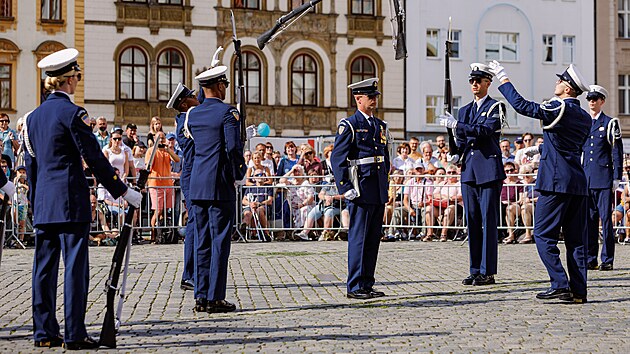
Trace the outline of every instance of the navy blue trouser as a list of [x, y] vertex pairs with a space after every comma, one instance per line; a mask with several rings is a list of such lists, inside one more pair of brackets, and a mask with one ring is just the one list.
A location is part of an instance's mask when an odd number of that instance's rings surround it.
[[196, 233], [195, 256], [195, 299], [204, 298], [210, 301], [224, 300], [226, 296], [226, 288], [228, 264], [231, 242], [231, 234], [235, 212], [235, 201], [201, 201], [193, 200], [192, 207], [194, 213]]
[[379, 247], [380, 242], [383, 218], [385, 207], [382, 205], [356, 204], [350, 201], [348, 207], [351, 222], [348, 235], [348, 268], [347, 291], [352, 292], [361, 289], [372, 289], [375, 282], [374, 277]]
[[[536, 206], [534, 216], [535, 223], [534, 230], [534, 235], [539, 255], [548, 272], [552, 289], [569, 288], [575, 293], [586, 296], [587, 290], [586, 252], [588, 243], [586, 214], [587, 208], [587, 196], [564, 194], [541, 191]], [[563, 231], [567, 253], [568, 278], [559, 256], [560, 252], [557, 246], [561, 227]]]
[[502, 184], [500, 180], [479, 185], [472, 183], [462, 183], [461, 186], [468, 231], [468, 237], [470, 261], [470, 267], [469, 271], [471, 275], [492, 275], [497, 274], [498, 250], [498, 229], [500, 202], [500, 195]]
[[192, 209], [192, 204], [189, 198], [187, 191], [184, 191], [184, 194], [187, 212], [187, 223], [185, 228], [184, 251], [184, 265], [182, 275], [182, 280], [189, 281], [193, 281], [194, 277], [194, 268], [195, 232], [195, 222], [194, 213]]
[[587, 262], [597, 263], [598, 258], [599, 238], [599, 223], [601, 218], [603, 241], [601, 255], [601, 262], [606, 263], [613, 264], [615, 247], [615, 239], [613, 231], [612, 218], [612, 212], [613, 194], [611, 188], [605, 189], [589, 189], [588, 206], [588, 257]]
[[69, 342], [83, 341], [87, 336], [85, 321], [89, 276], [88, 237], [90, 225], [88, 221], [84, 223], [71, 223], [38, 225], [36, 232], [35, 249], [32, 284], [32, 304], [35, 341], [53, 338], [60, 334], [60, 328], [56, 316], [56, 302], [60, 254], [62, 254], [65, 267], [64, 276], [64, 306], [65, 330], [64, 341]]

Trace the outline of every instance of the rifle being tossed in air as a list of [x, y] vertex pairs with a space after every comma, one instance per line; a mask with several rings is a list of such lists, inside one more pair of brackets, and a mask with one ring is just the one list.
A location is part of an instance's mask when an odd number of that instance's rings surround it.
[[405, 33], [405, 12], [401, 5], [400, 0], [390, 0], [390, 9], [391, 19], [393, 47], [395, 52], [395, 59], [399, 60], [403, 59], [407, 57], [407, 53]]
[[262, 50], [265, 46], [267, 44], [272, 41], [285, 30], [298, 20], [309, 12], [313, 8], [323, 0], [312, 0], [294, 9], [290, 12], [284, 15], [277, 20], [275, 25], [271, 29], [267, 31], [257, 38], [258, 47]]

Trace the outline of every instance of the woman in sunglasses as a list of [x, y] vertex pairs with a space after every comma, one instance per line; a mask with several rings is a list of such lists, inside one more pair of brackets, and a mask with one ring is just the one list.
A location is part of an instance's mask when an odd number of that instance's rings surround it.
[[115, 131], [111, 136], [108, 146], [103, 149], [103, 153], [108, 160], [115, 169], [122, 171], [121, 176], [124, 180], [127, 176], [127, 171], [129, 171], [129, 161], [127, 155], [124, 151], [122, 147], [122, 136], [119, 131]]

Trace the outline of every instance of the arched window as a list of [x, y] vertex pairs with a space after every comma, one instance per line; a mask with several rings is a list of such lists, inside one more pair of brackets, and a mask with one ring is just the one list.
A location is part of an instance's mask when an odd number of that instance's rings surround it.
[[317, 80], [318, 76], [317, 69], [317, 64], [314, 58], [307, 54], [300, 54], [294, 58], [291, 68], [291, 86], [292, 90], [291, 101], [291, 105], [306, 106], [316, 106], [317, 104], [318, 89]]
[[122, 51], [119, 62], [119, 99], [124, 100], [147, 100], [147, 60], [143, 51], [137, 47], [129, 47]]
[[[359, 56], [352, 61], [350, 71], [350, 80], [349, 84], [359, 82], [377, 76], [376, 71], [376, 67], [372, 59], [366, 56]], [[352, 107], [356, 107], [356, 103], [351, 93], [349, 101]]]
[[[243, 64], [244, 84], [247, 97], [246, 103], [257, 104], [261, 104], [261, 81], [261, 61], [255, 53], [250, 51], [242, 51]], [[236, 66], [234, 66], [234, 88], [235, 92], [234, 97], [236, 97], [236, 89], [237, 87], [236, 83], [238, 76], [238, 71]]]
[[158, 75], [157, 79], [158, 91], [158, 100], [168, 100], [179, 82], [184, 83], [184, 56], [176, 49], [169, 48], [161, 52], [158, 58]]

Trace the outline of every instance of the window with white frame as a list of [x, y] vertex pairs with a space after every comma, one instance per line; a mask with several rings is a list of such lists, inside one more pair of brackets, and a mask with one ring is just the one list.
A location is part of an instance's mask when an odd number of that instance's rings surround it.
[[157, 67], [158, 71], [157, 79], [158, 95], [158, 99], [164, 101], [169, 100], [170, 96], [180, 82], [185, 82], [185, 60], [183, 55], [178, 49], [170, 48], [161, 52], [158, 57]]
[[460, 46], [461, 34], [461, 30], [453, 30], [451, 33], [452, 38], [451, 39], [451, 58], [460, 58]]
[[630, 28], [629, 24], [630, 20], [630, 0], [617, 0], [618, 8], [617, 12], [618, 18], [618, 37], [623, 38], [630, 38]]
[[630, 75], [618, 75], [618, 94], [619, 106], [618, 113], [627, 115], [630, 114]]
[[10, 64], [0, 64], [0, 109], [8, 109], [12, 108], [11, 105], [11, 95], [12, 91], [11, 84], [12, 80], [11, 75], [11, 70], [12, 68]]
[[519, 33], [486, 32], [486, 45], [485, 54], [486, 60], [513, 61], [519, 61]]
[[573, 63], [575, 58], [575, 36], [563, 36], [563, 63]]
[[436, 58], [438, 57], [439, 39], [439, 29], [426, 29], [426, 57]]
[[61, 5], [61, 0], [41, 0], [41, 20], [56, 21], [62, 20], [61, 9], [62, 3]]
[[[444, 113], [444, 97], [436, 95], [426, 95], [426, 104], [425, 115], [427, 124], [437, 124], [437, 116]], [[462, 98], [461, 96], [454, 96], [453, 99], [453, 112], [450, 113], [457, 118], [459, 110], [461, 106]]]
[[555, 53], [554, 49], [555, 45], [555, 35], [543, 35], [543, 62], [548, 63], [554, 63], [555, 61]]

